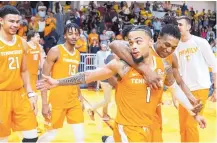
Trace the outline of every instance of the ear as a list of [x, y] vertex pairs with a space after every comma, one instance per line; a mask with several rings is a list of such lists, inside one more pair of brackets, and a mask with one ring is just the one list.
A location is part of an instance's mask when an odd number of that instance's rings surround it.
[[0, 17], [0, 25], [3, 25], [3, 18]]
[[149, 47], [152, 47], [153, 46], [154, 40], [152, 39], [150, 39], [149, 43]]
[[187, 30], [190, 31], [191, 27], [191, 25], [189, 24], [187, 24]]

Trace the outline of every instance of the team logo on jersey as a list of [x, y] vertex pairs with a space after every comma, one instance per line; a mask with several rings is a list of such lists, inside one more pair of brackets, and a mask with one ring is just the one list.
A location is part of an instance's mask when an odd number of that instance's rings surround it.
[[161, 69], [157, 69], [156, 71], [158, 75], [162, 76], [163, 74], [164, 76], [164, 71]]

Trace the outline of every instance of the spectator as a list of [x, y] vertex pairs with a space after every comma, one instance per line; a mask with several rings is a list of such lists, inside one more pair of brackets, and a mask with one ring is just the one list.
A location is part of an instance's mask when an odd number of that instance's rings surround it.
[[71, 7], [71, 1], [66, 1], [63, 9], [64, 9], [64, 13], [67, 13], [68, 11]]
[[134, 9], [133, 10], [134, 14], [138, 17], [140, 12], [140, 8], [138, 4], [139, 3], [135, 3], [134, 5]]
[[207, 32], [206, 34], [205, 28], [201, 28], [200, 35], [202, 38], [206, 39], [206, 38]]
[[38, 30], [38, 24], [36, 20], [36, 17], [32, 16], [34, 17], [31, 17], [31, 19], [29, 23], [29, 30], [39, 31]]
[[97, 33], [96, 34], [96, 29], [95, 28], [91, 30], [93, 31], [88, 35], [88, 40], [89, 46], [94, 44], [93, 43], [94, 40], [98, 42], [96, 42], [95, 43], [96, 46], [96, 43], [99, 43], [99, 37]]
[[38, 15], [37, 17], [38, 21], [37, 19], [38, 27], [38, 31], [36, 32], [39, 32], [41, 38], [45, 37], [44, 36], [44, 31], [46, 23], [45, 21], [46, 13], [47, 8], [44, 6], [43, 5], [39, 5], [38, 8]]
[[214, 39], [213, 33], [210, 33], [210, 35], [209, 39], [207, 39], [210, 45], [214, 40], [215, 38]]
[[90, 43], [89, 49], [89, 53], [91, 53], [96, 54], [100, 49], [99, 45], [99, 41], [95, 39], [94, 38], [91, 45]]
[[178, 7], [176, 11], [176, 15], [179, 16], [181, 16], [182, 13], [180, 8]]
[[153, 24], [154, 32], [155, 32], [159, 33], [161, 29], [161, 23], [159, 18], [155, 18], [157, 19], [153, 20]]
[[88, 52], [87, 45], [87, 41], [85, 41], [85, 38], [80, 38], [76, 41], [75, 48], [81, 53], [87, 53]]
[[205, 10], [204, 8], [200, 14], [202, 16], [203, 16], [207, 13], [205, 13]]
[[64, 34], [65, 16], [62, 12], [63, 8], [62, 10], [62, 7], [59, 2], [56, 2], [55, 7], [56, 15], [55, 13], [54, 17], [56, 20], [56, 28], [57, 26], [56, 30], [56, 34], [57, 33], [59, 38], [58, 43], [59, 44], [63, 44], [64, 42], [64, 36], [63, 36]]
[[153, 4], [153, 9], [152, 10], [154, 11], [158, 11], [159, 7], [157, 1], [154, 1]]
[[123, 40], [122, 33], [121, 29], [120, 32], [116, 37], [116, 40]]
[[212, 31], [212, 27], [210, 25], [208, 28], [207, 37], [206, 38], [209, 42], [210, 36], [211, 35], [212, 35], [214, 40], [216, 38], [215, 33], [216, 32]]
[[210, 17], [209, 21], [209, 25], [212, 27], [214, 27], [216, 24], [216, 13], [217, 12], [213, 11]]
[[183, 15], [185, 15], [185, 11], [187, 10], [187, 5], [185, 3], [185, 1], [181, 7], [182, 16]]
[[80, 15], [77, 11], [75, 14], [75, 22], [80, 28], [81, 23], [79, 22], [81, 22]]
[[99, 11], [101, 16], [105, 16], [104, 15], [106, 11], [105, 7], [103, 7], [103, 4], [100, 4], [99, 8], [98, 6], [98, 11]]
[[204, 14], [203, 25], [205, 27], [207, 27], [209, 24], [209, 20], [207, 14]]
[[108, 46], [108, 41], [109, 43], [110, 36], [106, 34], [106, 30], [103, 30], [103, 32], [100, 36], [100, 39], [101, 43], [102, 43]]
[[80, 28], [80, 37], [86, 41], [87, 43], [88, 41], [87, 38], [88, 40], [88, 35], [84, 32], [82, 28]]
[[148, 0], [145, 5], [145, 10], [148, 11], [150, 10], [150, 4]]
[[30, 1], [31, 12], [33, 16], [35, 16], [37, 12], [36, 8], [37, 2], [38, 1]]

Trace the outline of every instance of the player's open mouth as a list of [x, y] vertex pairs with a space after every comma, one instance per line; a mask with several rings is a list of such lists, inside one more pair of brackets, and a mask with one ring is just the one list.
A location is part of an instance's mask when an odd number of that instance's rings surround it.
[[139, 56], [139, 52], [132, 52], [132, 55], [135, 57]]

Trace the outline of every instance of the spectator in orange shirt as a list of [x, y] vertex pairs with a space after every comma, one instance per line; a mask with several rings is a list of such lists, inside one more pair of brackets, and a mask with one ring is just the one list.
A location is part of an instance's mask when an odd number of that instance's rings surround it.
[[97, 40], [95, 41], [99, 42], [99, 36], [96, 32], [96, 31], [95, 27], [93, 30], [92, 28], [92, 32], [88, 35], [88, 38], [89, 46], [93, 44], [93, 40]]

